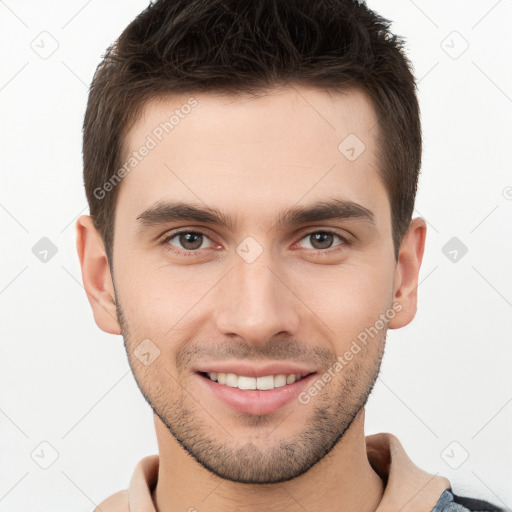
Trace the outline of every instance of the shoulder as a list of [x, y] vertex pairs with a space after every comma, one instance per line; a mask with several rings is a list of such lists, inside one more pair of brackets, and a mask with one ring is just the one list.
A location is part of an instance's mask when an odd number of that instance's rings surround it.
[[436, 506], [431, 512], [505, 512], [503, 509], [486, 501], [473, 498], [460, 496], [453, 493], [452, 489], [446, 489], [441, 495]]
[[123, 490], [114, 494], [103, 501], [95, 508], [93, 512], [130, 512], [128, 496], [127, 490]]

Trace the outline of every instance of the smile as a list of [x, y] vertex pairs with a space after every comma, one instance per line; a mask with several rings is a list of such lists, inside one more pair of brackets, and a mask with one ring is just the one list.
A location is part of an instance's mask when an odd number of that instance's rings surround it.
[[212, 405], [219, 400], [238, 412], [255, 415], [269, 414], [289, 404], [299, 403], [297, 398], [302, 391], [308, 387], [315, 378], [316, 372], [302, 374], [281, 374], [252, 377], [230, 373], [206, 372], [196, 372], [199, 379], [199, 383], [203, 388], [205, 393], [210, 394], [206, 399], [210, 405], [210, 396], [213, 400]]
[[211, 380], [220, 384], [244, 390], [270, 390], [276, 388], [285, 386], [301, 380], [302, 376], [299, 374], [291, 374], [287, 375], [283, 374], [254, 377], [239, 375], [233, 373], [207, 372], [209, 373], [202, 373]]

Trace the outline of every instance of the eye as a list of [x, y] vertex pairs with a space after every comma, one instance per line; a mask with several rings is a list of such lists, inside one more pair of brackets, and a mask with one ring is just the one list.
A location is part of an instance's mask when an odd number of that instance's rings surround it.
[[[346, 239], [340, 235], [334, 232], [322, 230], [310, 233], [301, 239], [301, 242], [305, 241], [309, 243], [311, 247], [307, 247], [301, 246], [305, 248], [323, 252], [328, 249], [342, 245], [348, 243]], [[336, 238], [340, 240], [340, 243], [334, 244]]]
[[[163, 239], [161, 243], [168, 246], [173, 251], [182, 253], [187, 252], [199, 252], [199, 250], [207, 248], [213, 245], [210, 239], [204, 234], [200, 232], [186, 231], [182, 231], [173, 234]], [[206, 243], [208, 245], [202, 245]]]
[[[191, 255], [200, 252], [204, 249], [216, 247], [215, 245], [206, 234], [197, 231], [179, 231], [166, 236], [160, 243], [173, 252], [180, 254], [187, 254]], [[305, 235], [299, 242], [299, 247], [305, 248], [320, 253], [324, 253], [339, 246], [347, 245], [348, 241], [342, 236], [335, 232], [327, 230], [319, 230]]]

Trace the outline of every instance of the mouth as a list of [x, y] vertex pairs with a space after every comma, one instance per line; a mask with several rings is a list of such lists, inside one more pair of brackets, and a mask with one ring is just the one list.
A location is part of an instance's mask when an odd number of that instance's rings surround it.
[[221, 385], [237, 388], [241, 390], [255, 390], [266, 391], [282, 387], [293, 384], [312, 374], [316, 374], [317, 372], [269, 375], [257, 377], [238, 375], [233, 373], [213, 372], [197, 372], [202, 376]]
[[317, 372], [313, 372], [302, 374], [281, 374], [252, 377], [228, 373], [204, 372], [200, 371], [195, 373], [200, 380], [199, 384], [204, 388], [205, 392], [211, 394], [214, 400], [219, 400], [224, 404], [237, 411], [243, 413], [255, 415], [269, 414], [293, 402], [303, 390], [310, 386]]

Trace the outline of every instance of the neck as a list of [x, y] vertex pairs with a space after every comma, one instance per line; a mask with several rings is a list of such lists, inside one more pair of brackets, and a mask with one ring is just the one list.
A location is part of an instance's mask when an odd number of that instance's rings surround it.
[[383, 482], [370, 465], [367, 457], [364, 430], [364, 409], [361, 410], [342, 439], [328, 454], [308, 471], [290, 481], [268, 485], [236, 483], [217, 477], [204, 468], [182, 448], [155, 414], [155, 423], [159, 452], [158, 482], [153, 492], [153, 498], [157, 512], [199, 511], [204, 512], [233, 512], [241, 510], [248, 512], [266, 512], [270, 510], [279, 510], [283, 512], [318, 512], [333, 509], [333, 502], [337, 511], [342, 512], [357, 510], [361, 512], [376, 511], [384, 490]]

